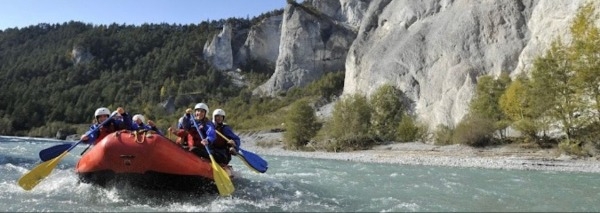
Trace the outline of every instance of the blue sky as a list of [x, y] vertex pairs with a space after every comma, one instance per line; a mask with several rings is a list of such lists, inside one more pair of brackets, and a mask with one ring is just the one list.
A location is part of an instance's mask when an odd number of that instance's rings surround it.
[[59, 24], [73, 20], [96, 25], [114, 23], [140, 25], [144, 23], [197, 24], [208, 19], [213, 20], [232, 17], [253, 17], [275, 9], [284, 9], [287, 0], [0, 0], [0, 30], [15, 27], [20, 28], [41, 23]]

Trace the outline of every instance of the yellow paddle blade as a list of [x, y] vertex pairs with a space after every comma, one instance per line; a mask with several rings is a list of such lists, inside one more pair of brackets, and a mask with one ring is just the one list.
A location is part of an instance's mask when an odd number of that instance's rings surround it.
[[211, 164], [213, 171], [213, 177], [217, 186], [218, 191], [221, 196], [227, 196], [231, 195], [234, 191], [235, 190], [233, 184], [226, 171], [219, 165], [216, 162], [211, 154], [209, 156], [211, 160]]
[[37, 166], [27, 173], [22, 176], [18, 181], [19, 186], [28, 191], [32, 189], [51, 173], [52, 171], [57, 165], [63, 157], [67, 155], [67, 150], [60, 155], [53, 159], [42, 163]]

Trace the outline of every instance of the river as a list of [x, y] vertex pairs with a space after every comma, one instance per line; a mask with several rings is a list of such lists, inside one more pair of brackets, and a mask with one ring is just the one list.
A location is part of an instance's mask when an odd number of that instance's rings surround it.
[[49, 139], [0, 136], [0, 205], [3, 211], [13, 212], [70, 211], [104, 211], [157, 212], [175, 211], [246, 212], [397, 212], [401, 211], [418, 212], [446, 211], [459, 212], [469, 211], [520, 212], [574, 212], [600, 212], [600, 173], [513, 170], [405, 165], [354, 162], [279, 156], [262, 155], [269, 163], [269, 170], [265, 173], [254, 173], [236, 158], [232, 162], [236, 176], [233, 180], [236, 190], [231, 197], [221, 197], [215, 194], [194, 194], [179, 192], [143, 190], [123, 184], [105, 188], [79, 182], [73, 168], [86, 146], [82, 145], [74, 149], [58, 165], [49, 176], [31, 191], [26, 191], [18, 186], [17, 179], [40, 163], [38, 151], [65, 141]]

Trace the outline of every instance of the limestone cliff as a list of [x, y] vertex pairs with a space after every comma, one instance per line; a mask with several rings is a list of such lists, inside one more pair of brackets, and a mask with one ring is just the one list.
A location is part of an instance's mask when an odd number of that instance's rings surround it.
[[485, 75], [497, 76], [503, 72], [511, 74], [527, 72], [533, 58], [543, 53], [548, 47], [551, 41], [559, 36], [567, 37], [570, 21], [585, 1], [558, 1], [550, 0], [498, 1], [436, 0], [408, 1], [372, 1], [363, 20], [357, 37], [349, 51], [346, 63], [346, 76], [343, 94], [363, 93], [369, 95], [381, 85], [388, 83], [402, 90], [414, 103], [414, 112], [432, 127], [438, 124], [454, 125], [462, 119], [468, 110], [468, 104], [473, 96], [478, 77]]
[[307, 1], [301, 4], [291, 2], [285, 9], [279, 25], [279, 16], [266, 21], [269, 31], [251, 32], [244, 48], [240, 48], [239, 56], [275, 62], [275, 72], [268, 81], [254, 90], [254, 94], [276, 95], [295, 87], [303, 87], [328, 72], [345, 71], [344, 94], [361, 93], [369, 96], [381, 85], [390, 84], [402, 90], [412, 102], [411, 110], [432, 127], [438, 124], [455, 125], [464, 117], [480, 76], [488, 75], [497, 76], [505, 72], [513, 76], [522, 72], [529, 72], [533, 58], [542, 54], [556, 37], [569, 38], [569, 25], [578, 10], [587, 0], [533, 0], [504, 1], [490, 0], [474, 1], [468, 0], [330, 0], [326, 1]]

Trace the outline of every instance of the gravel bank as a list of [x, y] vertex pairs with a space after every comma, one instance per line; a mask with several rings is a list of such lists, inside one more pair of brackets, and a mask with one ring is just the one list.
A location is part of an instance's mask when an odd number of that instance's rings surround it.
[[[313, 152], [306, 152], [283, 150], [281, 143], [282, 133], [260, 132], [259, 133], [241, 134], [243, 148], [258, 154], [281, 156], [290, 156], [310, 158], [329, 159], [350, 161], [412, 165], [447, 166], [456, 167], [472, 167], [498, 169], [511, 169], [579, 172], [600, 173], [600, 160], [596, 158], [576, 158], [559, 154], [556, 149], [532, 149], [520, 148], [514, 145], [480, 149], [462, 145], [437, 146], [419, 142], [405, 143], [400, 143], [378, 146], [370, 150], [337, 153], [317, 151]], [[275, 144], [268, 148], [257, 146], [257, 142]]]

